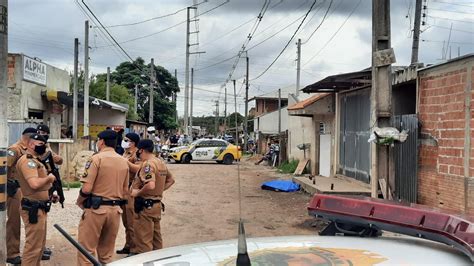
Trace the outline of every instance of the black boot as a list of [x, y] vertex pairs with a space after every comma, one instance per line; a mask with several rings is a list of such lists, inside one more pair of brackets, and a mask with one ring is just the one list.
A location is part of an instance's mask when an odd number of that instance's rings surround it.
[[51, 256], [53, 252], [52, 251], [50, 248], [46, 248], [43, 250], [43, 254]]
[[128, 254], [130, 253], [130, 249], [126, 247], [122, 248], [121, 250], [117, 250], [116, 253], [119, 254]]
[[21, 257], [19, 256], [12, 258], [7, 258], [6, 262], [12, 264], [16, 265], [20, 265], [21, 263]]

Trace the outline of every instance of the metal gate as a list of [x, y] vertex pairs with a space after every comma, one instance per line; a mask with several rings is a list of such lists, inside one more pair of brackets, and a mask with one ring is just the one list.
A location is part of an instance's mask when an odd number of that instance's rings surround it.
[[370, 144], [368, 143], [370, 123], [370, 90], [365, 89], [341, 95], [340, 103], [341, 107], [340, 121], [340, 156], [338, 172], [346, 176], [351, 177], [370, 184]]
[[8, 144], [10, 146], [19, 140], [20, 137], [24, 129], [29, 128], [27, 127], [32, 127], [36, 128], [38, 124], [37, 123], [27, 122], [8, 122], [9, 133]]
[[417, 175], [418, 153], [418, 119], [416, 114], [412, 114], [408, 115], [404, 115], [394, 116], [392, 119], [392, 126], [400, 130], [408, 130], [408, 137], [406, 142], [398, 144], [393, 148], [395, 165], [395, 197], [399, 200], [413, 203], [417, 203]]

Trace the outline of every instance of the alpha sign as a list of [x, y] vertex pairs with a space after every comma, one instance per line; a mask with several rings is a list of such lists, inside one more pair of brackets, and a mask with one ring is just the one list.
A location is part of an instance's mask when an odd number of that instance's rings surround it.
[[29, 81], [42, 85], [46, 86], [47, 72], [46, 68], [47, 70], [46, 64], [32, 58], [25, 56], [23, 56], [23, 79]]

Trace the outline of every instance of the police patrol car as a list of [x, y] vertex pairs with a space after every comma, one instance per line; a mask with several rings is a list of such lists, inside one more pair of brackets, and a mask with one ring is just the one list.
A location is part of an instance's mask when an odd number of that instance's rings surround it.
[[231, 144], [224, 140], [220, 139], [199, 139], [190, 144], [191, 145], [172, 148], [170, 151], [169, 159], [172, 159], [178, 163], [189, 163], [192, 161], [214, 161], [228, 165], [232, 164], [235, 160], [239, 160], [242, 156], [240, 148], [238, 146]]

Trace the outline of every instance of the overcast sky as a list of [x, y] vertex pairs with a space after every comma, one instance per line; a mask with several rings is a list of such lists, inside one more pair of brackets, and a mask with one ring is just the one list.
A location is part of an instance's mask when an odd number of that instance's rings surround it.
[[[301, 83], [303, 87], [329, 75], [358, 70], [371, 66], [371, 0], [318, 0], [295, 37], [282, 55], [264, 75], [260, 76], [286, 45], [312, 4], [314, 0], [271, 0], [264, 15], [247, 47], [250, 60], [250, 96], [262, 94], [293, 85], [296, 81], [296, 39], [302, 38], [302, 60]], [[199, 41], [199, 45], [192, 46], [190, 51], [206, 51], [199, 55], [191, 55], [191, 65], [195, 70], [195, 92], [194, 115], [212, 115], [214, 102], [220, 97], [221, 105], [220, 111], [223, 112], [223, 85], [229, 75], [233, 71], [232, 78], [237, 80], [238, 108], [243, 111], [243, 77], [245, 73], [245, 58], [240, 59], [236, 68], [232, 71], [236, 55], [255, 26], [257, 18], [266, 0], [197, 0], [199, 21], [191, 24], [191, 31], [200, 31], [191, 35], [191, 44]], [[148, 63], [153, 56], [156, 64], [162, 65], [172, 73], [177, 69], [181, 90], [184, 91], [186, 20], [185, 7], [193, 4], [193, 0], [84, 0], [103, 24], [108, 26], [134, 23], [149, 20], [143, 23], [107, 28], [132, 58], [141, 57]], [[83, 62], [84, 19], [88, 19], [82, 0], [9, 0], [9, 52], [17, 52], [40, 58], [45, 62], [69, 71], [73, 69], [73, 41], [76, 36], [81, 41], [80, 61]], [[474, 52], [474, 3], [470, 0], [428, 0], [420, 46], [420, 61], [426, 63], [440, 63], [443, 58], [443, 47], [449, 42], [452, 57], [457, 57], [459, 48], [461, 55]], [[391, 0], [392, 45], [395, 50], [397, 65], [408, 65], [410, 61], [415, 0]], [[95, 27], [90, 32], [90, 67], [93, 73], [104, 73], [107, 66], [113, 68], [128, 58], [104, 37], [104, 33]], [[178, 109], [181, 116], [184, 109], [184, 100], [182, 92], [178, 97]], [[233, 101], [229, 100], [228, 110], [234, 110]], [[227, 83], [228, 93], [232, 93], [232, 83]], [[446, 49], [446, 58], [450, 58], [450, 49]], [[157, 19], [151, 18], [177, 13]], [[312, 35], [320, 23], [319, 29]], [[326, 12], [326, 19], [321, 23]]]

